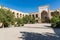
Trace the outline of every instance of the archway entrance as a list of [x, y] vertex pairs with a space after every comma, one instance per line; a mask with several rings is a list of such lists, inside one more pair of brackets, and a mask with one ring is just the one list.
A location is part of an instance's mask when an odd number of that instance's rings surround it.
[[46, 11], [42, 11], [41, 14], [41, 22], [44, 23], [49, 23], [49, 19], [48, 14]]

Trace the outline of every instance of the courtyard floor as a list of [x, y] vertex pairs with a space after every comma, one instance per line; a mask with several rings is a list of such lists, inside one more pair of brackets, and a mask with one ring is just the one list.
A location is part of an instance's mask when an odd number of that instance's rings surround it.
[[17, 27], [5, 28], [0, 28], [0, 40], [60, 40], [60, 29], [53, 29], [49, 27], [51, 25], [49, 24], [25, 24], [25, 26], [21, 27]]

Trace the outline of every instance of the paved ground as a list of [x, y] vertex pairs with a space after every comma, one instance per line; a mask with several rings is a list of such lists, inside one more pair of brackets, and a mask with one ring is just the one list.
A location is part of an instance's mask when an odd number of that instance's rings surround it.
[[18, 27], [6, 28], [0, 28], [0, 40], [60, 40], [60, 29], [53, 29], [48, 27], [44, 27], [48, 25], [49, 26], [51, 25], [49, 24], [45, 25], [47, 24], [25, 24], [25, 26], [23, 27]]

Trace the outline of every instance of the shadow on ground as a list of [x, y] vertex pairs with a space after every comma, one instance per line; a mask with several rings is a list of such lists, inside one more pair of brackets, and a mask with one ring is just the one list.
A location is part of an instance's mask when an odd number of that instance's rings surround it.
[[[43, 34], [31, 32], [19, 32], [22, 33], [22, 37], [19, 38], [22, 38], [24, 40], [60, 40], [60, 32], [56, 29], [54, 29], [55, 33], [47, 33], [49, 32], [45, 33], [41, 33]], [[60, 30], [60, 29], [59, 28], [59, 30]]]

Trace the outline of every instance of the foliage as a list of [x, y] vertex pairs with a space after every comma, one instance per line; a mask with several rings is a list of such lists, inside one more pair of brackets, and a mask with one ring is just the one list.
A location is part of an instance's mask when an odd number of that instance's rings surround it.
[[27, 14], [24, 18], [23, 16], [23, 20], [26, 25], [29, 21], [30, 23], [30, 20], [28, 15]]
[[24, 26], [24, 24], [31, 23], [35, 23], [35, 18], [32, 17], [28, 15], [24, 16], [26, 17], [20, 18], [16, 18], [17, 25], [20, 26]]
[[14, 25], [14, 20], [15, 20], [14, 16], [11, 11], [6, 9], [0, 8], [0, 22], [2, 22], [4, 26], [7, 26], [8, 28], [8, 25], [13, 23]]
[[17, 25], [20, 26], [22, 26], [20, 25], [25, 23], [23, 23], [23, 19], [21, 18], [16, 18]]
[[60, 19], [58, 15], [57, 15], [53, 16], [53, 18], [51, 20], [52, 23], [56, 23], [60, 21]]
[[34, 20], [36, 19], [28, 15], [27, 14], [24, 18], [23, 16], [23, 20], [25, 24], [30, 23], [35, 23], [36, 21]]
[[51, 20], [51, 24], [52, 22], [51, 26], [55, 28], [56, 26], [57, 28], [60, 23], [60, 19], [58, 14], [57, 16], [57, 11], [54, 11], [56, 12], [52, 12], [55, 13]]
[[35, 23], [36, 21], [34, 17], [31, 17], [30, 23]]

